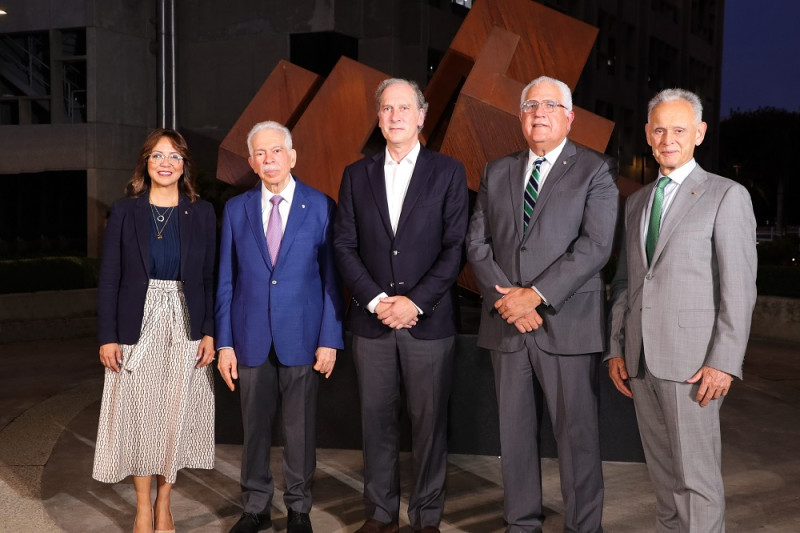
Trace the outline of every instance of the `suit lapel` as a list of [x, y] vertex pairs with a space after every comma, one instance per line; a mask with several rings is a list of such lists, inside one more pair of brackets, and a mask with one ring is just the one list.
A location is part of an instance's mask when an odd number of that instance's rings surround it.
[[148, 195], [143, 195], [136, 200], [134, 215], [135, 226], [138, 244], [143, 267], [145, 272], [149, 275], [149, 255], [150, 233], [150, 227], [152, 216]]
[[283, 257], [287, 257], [293, 243], [298, 232], [303, 226], [310, 207], [310, 200], [308, 196], [306, 186], [295, 177], [295, 182], [296, 186], [285, 230], [282, 238], [277, 260], [281, 265], [286, 261]]
[[[432, 167], [429, 163], [431, 156], [430, 152], [421, 146], [418, 156], [402, 206], [395, 238], [399, 235], [406, 222], [417, 203], [422, 192], [429, 188]], [[387, 216], [388, 214], [388, 199], [387, 201]]]
[[508, 168], [507, 185], [510, 193], [506, 195], [510, 200], [509, 213], [513, 213], [514, 225], [516, 231], [517, 239], [521, 241], [523, 237], [523, 215], [524, 211], [523, 204], [523, 199], [524, 189], [527, 184], [524, 180], [528, 179], [525, 175], [528, 159], [529, 150], [524, 150], [518, 154], [516, 160], [511, 163]]
[[261, 182], [248, 192], [248, 197], [245, 203], [245, 212], [257, 246], [267, 267], [272, 270], [273, 266], [270, 259], [266, 244], [266, 237], [263, 226], [261, 204]]
[[385, 183], [384, 166], [384, 162], [385, 150], [373, 156], [371, 163], [367, 167], [368, 180], [378, 213], [386, 231], [390, 238], [394, 237], [391, 225], [388, 209], [388, 202]]
[[687, 176], [676, 192], [675, 197], [666, 213], [660, 229], [658, 239], [651, 263], [655, 264], [673, 232], [683, 219], [705, 192], [705, 182], [707, 178], [705, 171], [698, 166]]
[[180, 254], [181, 258], [180, 263], [181, 279], [185, 279], [184, 270], [188, 260], [188, 252], [191, 245], [191, 232], [193, 221], [193, 210], [191, 207], [191, 203], [187, 197], [181, 194], [179, 198], [179, 202], [176, 215], [179, 217], [179, 232]]
[[633, 195], [627, 200], [630, 204], [627, 209], [628, 216], [627, 225], [627, 232], [628, 234], [626, 238], [633, 245], [631, 256], [638, 255], [645, 269], [647, 266], [647, 261], [645, 249], [642, 245], [642, 229], [643, 219], [646, 213], [646, 207], [649, 201], [652, 187], [647, 187], [647, 194], [641, 194]]
[[574, 145], [571, 141], [567, 140], [566, 144], [559, 155], [558, 160], [553, 162], [545, 181], [540, 190], [538, 199], [534, 208], [528, 228], [528, 234], [538, 218], [556, 187], [558, 183], [569, 170], [575, 162], [576, 149]]

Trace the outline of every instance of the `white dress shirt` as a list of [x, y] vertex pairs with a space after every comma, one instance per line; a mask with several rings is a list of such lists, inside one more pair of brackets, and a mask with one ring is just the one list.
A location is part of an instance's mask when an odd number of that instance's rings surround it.
[[269, 219], [273, 206], [270, 199], [277, 194], [281, 196], [282, 200], [278, 206], [279, 212], [281, 216], [282, 230], [281, 232], [282, 236], [285, 231], [296, 185], [294, 177], [290, 175], [290, 179], [284, 189], [278, 193], [273, 193], [267, 189], [263, 182], [261, 185], [261, 200], [262, 222], [265, 238]]
[[396, 234], [398, 224], [403, 204], [410, 182], [420, 150], [420, 144], [418, 141], [410, 152], [399, 162], [393, 160], [387, 146], [385, 153], [384, 174], [387, 200], [392, 230]]
[[[664, 199], [662, 205], [662, 214], [659, 229], [663, 224], [668, 210], [675, 197], [680, 186], [697, 165], [695, 159], [692, 159], [680, 167], [672, 171], [667, 177], [671, 180], [664, 189]], [[664, 176], [659, 170], [659, 174], [651, 191], [647, 205], [641, 221], [640, 231], [642, 240], [643, 250], [646, 246], [646, 241], [653, 200], [657, 186], [658, 181]]]
[[[420, 150], [420, 145], [418, 141], [410, 152], [399, 162], [393, 160], [387, 146], [385, 150], [384, 170], [385, 188], [392, 231], [396, 234], [398, 224], [404, 201]], [[376, 308], [381, 299], [388, 296], [384, 291], [374, 298], [367, 304], [367, 309], [374, 314]], [[416, 305], [418, 313], [422, 315], [422, 310]]]

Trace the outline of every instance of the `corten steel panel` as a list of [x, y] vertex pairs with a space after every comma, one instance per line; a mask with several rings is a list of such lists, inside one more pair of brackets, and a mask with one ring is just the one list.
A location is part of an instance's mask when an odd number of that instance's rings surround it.
[[428, 148], [438, 151], [448, 126], [449, 116], [448, 104], [456, 93], [461, 82], [466, 79], [474, 63], [474, 59], [449, 49], [439, 64], [431, 81], [425, 89], [424, 93], [429, 105], [423, 129], [421, 133], [421, 138]]
[[509, 77], [526, 83], [539, 75], [546, 74], [561, 80], [574, 89], [589, 55], [598, 32], [597, 28], [530, 0], [481, 0], [472, 8], [451, 44], [450, 48], [468, 57], [477, 58], [482, 51], [493, 27], [499, 27], [520, 36], [519, 49], [512, 59], [507, 73]]
[[362, 157], [362, 150], [377, 124], [377, 111], [374, 94], [379, 83], [390, 76], [343, 56], [336, 65], [298, 121], [292, 132], [297, 155], [297, 164], [294, 172], [300, 179], [336, 199], [343, 171], [346, 166]]
[[[442, 152], [463, 162], [466, 168], [469, 188], [477, 191], [481, 173], [486, 162], [509, 153], [524, 149], [527, 145], [522, 135], [518, 116], [520, 94], [526, 84], [508, 77], [505, 72], [521, 41], [518, 36], [495, 27], [486, 42], [483, 52], [479, 55], [462, 89], [441, 148]], [[605, 150], [614, 126], [612, 122], [579, 108], [574, 108], [575, 116], [569, 136], [571, 140], [601, 152]]]
[[233, 185], [244, 188], [253, 186], [259, 179], [250, 167], [247, 160], [249, 155], [246, 143], [247, 135], [254, 124], [267, 120], [273, 120], [292, 128], [322, 81], [320, 76], [286, 61], [280, 60], [267, 79], [221, 143], [218, 154], [217, 178]]
[[508, 68], [503, 72], [508, 76], [524, 83], [545, 74], [564, 81], [570, 88], [574, 89], [598, 33], [598, 29], [530, 0], [482, 0], [471, 9], [425, 91], [430, 104], [427, 121], [422, 133], [424, 138], [431, 138], [434, 150], [439, 147], [442, 129], [447, 127], [446, 105], [455, 94], [458, 84], [469, 72], [470, 62], [476, 60], [481, 53], [493, 28], [500, 28], [522, 37], [517, 51], [509, 60]]

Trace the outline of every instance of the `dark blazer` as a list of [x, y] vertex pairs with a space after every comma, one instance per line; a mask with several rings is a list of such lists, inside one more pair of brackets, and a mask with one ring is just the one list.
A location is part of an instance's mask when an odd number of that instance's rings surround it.
[[347, 323], [351, 332], [362, 337], [375, 338], [391, 330], [366, 309], [367, 304], [379, 294], [403, 295], [411, 299], [423, 312], [416, 326], [409, 330], [412, 336], [421, 339], [438, 339], [456, 334], [455, 298], [452, 288], [463, 265], [463, 247], [468, 218], [468, 196], [465, 171], [461, 162], [421, 147], [403, 205], [396, 234], [392, 233], [385, 187], [384, 166], [385, 151], [352, 164], [345, 169], [339, 193], [339, 205], [334, 238], [337, 263], [341, 275], [354, 296]]
[[[149, 247], [152, 218], [148, 195], [137, 198], [123, 198], [114, 203], [105, 229], [98, 287], [98, 340], [100, 345], [110, 343], [135, 344], [139, 339], [149, 278]], [[214, 336], [213, 296], [214, 270], [216, 247], [216, 218], [211, 204], [202, 200], [191, 201], [181, 194], [175, 214], [178, 218], [181, 249], [180, 276], [189, 313], [191, 339], [198, 340], [204, 335]]]
[[216, 305], [217, 347], [233, 347], [239, 363], [248, 366], [258, 366], [265, 363], [272, 345], [281, 363], [290, 367], [315, 363], [315, 352], [318, 347], [344, 349], [342, 325], [343, 303], [341, 284], [336, 272], [332, 248], [332, 228], [336, 205], [329, 197], [295, 179], [296, 188], [276, 264], [272, 264], [267, 248], [261, 209], [261, 181], [256, 187], [228, 201], [224, 211], [220, 247], [219, 280]]
[[543, 351], [562, 355], [601, 352], [604, 348], [605, 326], [604, 317], [605, 285], [600, 272], [611, 254], [618, 208], [617, 168], [613, 159], [568, 141], [544, 182], [527, 230], [523, 232], [523, 201], [524, 181], [529, 149], [487, 163], [481, 182], [467, 236], [467, 255], [483, 299], [478, 341], [480, 347], [503, 352], [520, 350], [526, 337], [496, 313], [494, 304], [501, 296], [493, 286], [535, 286], [551, 305], [539, 309], [544, 326], [529, 334]]

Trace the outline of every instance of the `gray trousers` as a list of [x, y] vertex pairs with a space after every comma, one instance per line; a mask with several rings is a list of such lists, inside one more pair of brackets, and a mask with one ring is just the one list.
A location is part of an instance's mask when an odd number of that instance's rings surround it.
[[541, 531], [543, 515], [540, 461], [538, 445], [539, 423], [537, 413], [540, 409], [534, 389], [534, 376], [538, 379], [544, 393], [557, 444], [562, 495], [564, 503], [564, 532], [594, 533], [602, 531], [601, 523], [604, 492], [600, 452], [597, 403], [599, 354], [559, 356], [541, 351], [528, 335], [523, 349], [515, 352], [491, 351], [499, 410], [501, 450], [501, 465], [505, 495], [504, 512], [508, 533], [531, 533]]
[[629, 379], [634, 398], [636, 414], [648, 469], [657, 496], [657, 532], [724, 533], [725, 498], [721, 469], [721, 444], [719, 414], [723, 398], [713, 400], [704, 408], [695, 400], [699, 385], [658, 379], [642, 363], [637, 377]]
[[383, 522], [397, 521], [399, 516], [400, 486], [398, 469], [400, 394], [401, 380], [405, 389], [407, 408], [412, 427], [413, 483], [408, 506], [408, 518], [413, 529], [439, 525], [444, 508], [447, 458], [447, 408], [452, 379], [454, 337], [434, 340], [415, 339], [407, 330], [391, 331], [375, 340], [353, 335], [353, 351], [358, 377], [361, 402], [364, 464], [364, 494], [367, 516]]
[[259, 367], [238, 366], [244, 436], [241, 473], [241, 487], [245, 512], [264, 514], [270, 511], [274, 488], [273, 479], [270, 468], [270, 450], [272, 442], [272, 424], [280, 401], [285, 440], [283, 467], [286, 486], [284, 501], [287, 509], [308, 513], [312, 507], [311, 484], [316, 464], [316, 417], [319, 377], [313, 370], [312, 365], [290, 366], [281, 365], [272, 350], [268, 360]]

